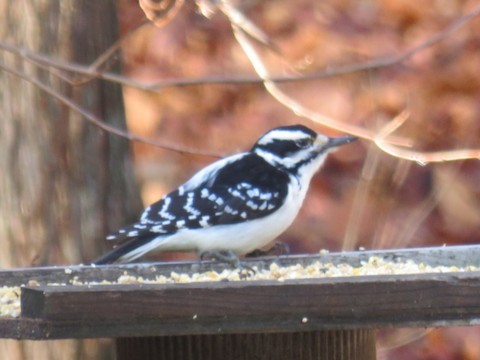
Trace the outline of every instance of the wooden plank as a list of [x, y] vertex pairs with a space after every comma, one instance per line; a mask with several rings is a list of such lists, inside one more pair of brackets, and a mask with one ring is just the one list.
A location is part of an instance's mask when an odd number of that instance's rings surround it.
[[[343, 328], [372, 328], [398, 326], [435, 326], [453, 324], [472, 325], [480, 323], [480, 272], [466, 273], [356, 277], [328, 279], [315, 279], [279, 282], [271, 281], [254, 281], [151, 285], [121, 285], [88, 287], [80, 286], [45, 286], [22, 289], [22, 316], [52, 321], [75, 321], [81, 326], [93, 327], [108, 324], [129, 328], [145, 326], [142, 335], [167, 335], [194, 334], [298, 331]], [[110, 332], [103, 336], [111, 336]]]
[[[0, 271], [0, 286], [13, 286], [26, 285], [29, 281], [34, 280], [40, 284], [55, 283], [70, 283], [75, 279], [82, 282], [98, 281], [102, 280], [115, 281], [123, 274], [153, 278], [158, 275], [169, 276], [172, 271], [188, 274], [210, 270], [221, 271], [229, 266], [224, 264], [207, 261], [188, 261], [182, 262], [146, 263], [106, 265], [93, 267], [88, 265], [57, 266], [32, 268], [20, 268]], [[245, 263], [251, 266], [257, 266], [261, 269], [267, 267], [274, 262], [282, 266], [297, 264], [307, 265], [318, 261], [336, 264], [345, 263], [356, 267], [363, 261], [367, 261], [373, 255], [389, 261], [398, 261], [411, 260], [418, 263], [422, 262], [432, 266], [442, 265], [451, 266], [480, 266], [480, 245], [463, 246], [403, 249], [347, 252], [306, 255], [295, 255], [246, 259]]]
[[[248, 281], [236, 282], [152, 285], [124, 285], [100, 286], [94, 288], [66, 286], [54, 287], [45, 285], [52, 282], [69, 284], [72, 280], [85, 281], [115, 280], [123, 274], [153, 278], [159, 274], [168, 275], [173, 271], [186, 274], [208, 270], [221, 270], [226, 265], [197, 261], [173, 263], [116, 265], [99, 267], [77, 266], [19, 269], [0, 271], [0, 286], [26, 284], [31, 279], [43, 286], [23, 289], [23, 316], [17, 319], [0, 318], [0, 338], [46, 339], [149, 336], [248, 332], [252, 333], [388, 327], [475, 325], [479, 324], [479, 272], [462, 273], [330, 278], [279, 282], [273, 281]], [[480, 266], [480, 245], [451, 247], [288, 256], [246, 260], [251, 265], [267, 267], [273, 262], [283, 265], [300, 264], [307, 265], [317, 261], [357, 265], [373, 256], [392, 261], [411, 260], [431, 265]]]

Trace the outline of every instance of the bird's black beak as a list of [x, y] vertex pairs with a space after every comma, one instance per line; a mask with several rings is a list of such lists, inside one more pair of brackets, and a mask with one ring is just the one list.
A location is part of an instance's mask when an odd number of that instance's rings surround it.
[[342, 145], [348, 144], [357, 140], [358, 140], [358, 137], [347, 135], [349, 136], [344, 136], [332, 138], [329, 138], [328, 142], [327, 143], [324, 147], [324, 149], [330, 149], [338, 147]]

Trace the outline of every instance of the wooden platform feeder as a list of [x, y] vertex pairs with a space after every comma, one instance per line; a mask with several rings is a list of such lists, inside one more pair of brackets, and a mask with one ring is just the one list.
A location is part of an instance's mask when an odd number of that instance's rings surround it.
[[466, 325], [479, 325], [480, 319], [480, 246], [463, 246], [389, 251], [369, 251], [301, 256], [285, 256], [247, 260], [249, 266], [268, 269], [272, 263], [284, 266], [299, 264], [304, 267], [316, 263], [360, 267], [374, 257], [395, 264], [410, 261], [427, 266], [445, 266], [443, 272], [395, 275], [391, 274], [292, 279], [224, 281], [156, 284], [119, 284], [97, 285], [104, 280], [116, 282], [122, 275], [152, 279], [159, 275], [190, 274], [214, 270], [221, 273], [225, 265], [208, 262], [188, 262], [102, 266], [77, 266], [19, 269], [0, 272], [0, 286], [21, 286], [21, 316], [0, 318], [0, 337], [15, 339], [116, 338], [117, 359], [203, 359], [216, 360], [295, 359], [299, 360], [322, 359], [375, 359], [375, 329], [390, 327], [428, 327]]

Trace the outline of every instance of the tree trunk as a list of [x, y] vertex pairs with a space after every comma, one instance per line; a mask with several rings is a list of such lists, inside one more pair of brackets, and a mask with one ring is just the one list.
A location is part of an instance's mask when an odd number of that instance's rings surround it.
[[[105, 234], [135, 217], [140, 209], [140, 201], [134, 182], [128, 141], [105, 133], [86, 122], [84, 118], [35, 86], [0, 69], [0, 248], [0, 267], [58, 264], [75, 264], [91, 261], [106, 248], [104, 241]], [[14, 1], [0, 1], [0, 39], [14, 45], [57, 58], [87, 64], [92, 62], [118, 38], [115, 0], [94, 1], [86, 0], [19, 0]], [[47, 71], [14, 55], [3, 52], [0, 56], [0, 62], [40, 80], [114, 127], [125, 128], [125, 122], [120, 86], [95, 80], [80, 86], [71, 86], [60, 78], [53, 75], [54, 71]], [[0, 344], [0, 354], [8, 359], [102, 359], [100, 347], [90, 342], [58, 342], [40, 343], [5, 341]]]

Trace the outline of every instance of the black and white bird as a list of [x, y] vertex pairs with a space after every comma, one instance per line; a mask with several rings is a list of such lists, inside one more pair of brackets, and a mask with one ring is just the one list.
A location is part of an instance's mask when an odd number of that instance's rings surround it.
[[145, 209], [139, 221], [108, 236], [107, 239], [119, 241], [120, 245], [96, 260], [93, 264], [103, 264], [117, 262], [130, 262], [153, 250], [161, 252], [176, 251], [196, 251], [201, 255], [208, 254], [219, 259], [238, 263], [238, 257], [264, 247], [288, 228], [294, 220], [303, 202], [312, 177], [320, 168], [329, 152], [341, 145], [349, 143], [357, 139], [351, 136], [330, 138], [301, 125], [275, 127], [260, 138], [249, 151], [227, 157], [213, 163], [196, 173], [190, 180]]

